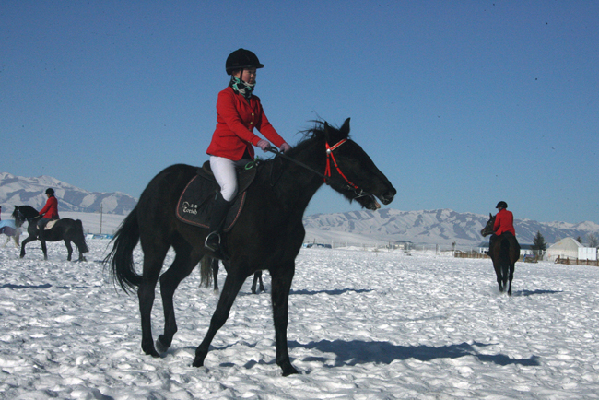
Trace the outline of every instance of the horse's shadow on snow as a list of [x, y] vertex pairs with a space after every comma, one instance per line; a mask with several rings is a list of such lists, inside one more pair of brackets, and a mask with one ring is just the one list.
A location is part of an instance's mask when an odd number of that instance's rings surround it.
[[513, 296], [514, 297], [525, 297], [534, 295], [549, 294], [553, 294], [560, 293], [563, 291], [561, 290], [550, 290], [540, 289], [537, 289], [533, 290], [526, 290], [514, 291]]
[[[423, 346], [397, 346], [387, 342], [373, 342], [358, 340], [347, 341], [343, 340], [324, 340], [317, 342], [311, 342], [307, 344], [301, 344], [296, 341], [289, 341], [289, 348], [300, 347], [319, 350], [326, 353], [335, 353], [335, 367], [344, 366], [354, 366], [358, 364], [371, 362], [389, 364], [395, 360], [417, 359], [423, 361], [429, 361], [435, 359], [456, 359], [468, 356], [472, 356], [483, 362], [488, 362], [503, 366], [514, 364], [526, 366], [540, 366], [539, 357], [533, 356], [527, 359], [516, 359], [500, 354], [493, 355], [485, 354], [479, 354], [477, 347], [486, 347], [491, 345], [474, 342], [473, 344], [464, 343], [455, 345], [437, 347]], [[322, 357], [308, 357], [302, 361], [321, 361], [329, 367], [328, 358]]]
[[330, 295], [339, 295], [350, 292], [360, 293], [369, 292], [374, 289], [358, 289], [346, 288], [344, 289], [335, 289], [315, 290], [301, 289], [297, 290], [291, 289], [288, 295], [314, 295], [322, 293]]

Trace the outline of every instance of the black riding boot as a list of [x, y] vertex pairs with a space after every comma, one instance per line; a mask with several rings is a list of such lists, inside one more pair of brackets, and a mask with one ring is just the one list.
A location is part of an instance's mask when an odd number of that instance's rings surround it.
[[210, 217], [209, 228], [210, 232], [206, 238], [205, 243], [205, 247], [209, 250], [217, 254], [220, 250], [220, 235], [222, 232], [222, 227], [229, 209], [230, 203], [224, 199], [221, 193], [217, 193], [216, 199], [212, 213]]

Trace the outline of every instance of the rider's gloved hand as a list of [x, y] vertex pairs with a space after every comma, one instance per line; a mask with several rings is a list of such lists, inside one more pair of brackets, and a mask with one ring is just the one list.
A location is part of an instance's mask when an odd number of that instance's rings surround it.
[[279, 148], [283, 153], [285, 153], [291, 148], [287, 143], [283, 143]]
[[266, 151], [267, 148], [271, 147], [271, 144], [267, 141], [263, 139], [260, 139], [257, 144], [257, 147], [261, 148], [264, 151]]

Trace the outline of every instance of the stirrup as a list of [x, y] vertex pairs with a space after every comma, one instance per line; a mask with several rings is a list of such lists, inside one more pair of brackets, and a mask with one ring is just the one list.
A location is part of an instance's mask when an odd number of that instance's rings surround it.
[[[212, 231], [214, 232], [209, 233], [206, 238], [205, 241], [205, 248], [213, 252], [218, 252], [220, 245], [220, 234], [216, 231]], [[216, 241], [212, 240], [216, 235]]]

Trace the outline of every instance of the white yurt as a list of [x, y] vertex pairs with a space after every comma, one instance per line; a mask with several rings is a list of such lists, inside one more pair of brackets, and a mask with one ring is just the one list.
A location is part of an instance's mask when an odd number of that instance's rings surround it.
[[559, 241], [547, 248], [546, 255], [546, 259], [550, 261], [555, 261], [558, 257], [563, 258], [577, 259], [579, 255], [579, 248], [583, 247], [581, 243], [571, 238], [566, 238]]

